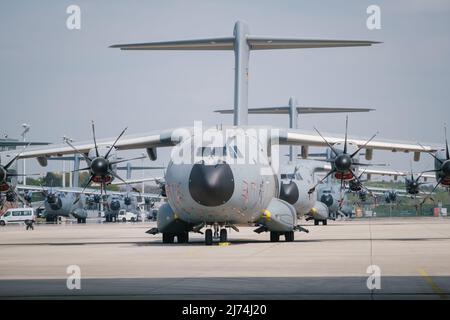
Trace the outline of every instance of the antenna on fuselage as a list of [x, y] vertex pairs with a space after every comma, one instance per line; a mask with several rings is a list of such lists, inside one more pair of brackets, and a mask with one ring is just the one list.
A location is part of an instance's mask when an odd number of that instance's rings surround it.
[[333, 47], [370, 46], [380, 42], [366, 41], [338, 40], [301, 39], [289, 38], [281, 38], [262, 36], [253, 36], [249, 34], [249, 29], [247, 24], [241, 21], [237, 21], [234, 26], [233, 37], [228, 37], [174, 41], [142, 43], [134, 44], [121, 44], [109, 46], [112, 48], [119, 48], [122, 50], [234, 50], [235, 60], [234, 101], [234, 125], [248, 125], [248, 84], [249, 64], [250, 50], [291, 49], [320, 48]]

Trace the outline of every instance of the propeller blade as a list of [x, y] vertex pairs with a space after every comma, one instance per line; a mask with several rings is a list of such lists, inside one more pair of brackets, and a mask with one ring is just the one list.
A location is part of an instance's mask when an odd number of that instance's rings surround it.
[[374, 135], [361, 146], [352, 154], [351, 155], [350, 157], [352, 158], [357, 154], [364, 148], [366, 147], [368, 143], [369, 143], [377, 136], [379, 132], [376, 132]]
[[336, 171], [334, 170], [332, 170], [326, 174], [324, 178], [323, 178], [318, 182], [310, 189], [309, 188], [308, 194], [312, 194], [315, 190], [316, 187], [320, 184], [327, 178]]
[[347, 144], [348, 128], [348, 114], [346, 117], [345, 137], [344, 144], [344, 149], [343, 153], [346, 154], [347, 154]]
[[30, 143], [24, 147], [17, 155], [16, 153], [16, 156], [7, 163], [4, 167], [5, 170], [8, 170], [11, 165], [18, 159], [16, 158], [19, 158], [30, 144]]
[[334, 156], [338, 156], [338, 154], [336, 150], [334, 148], [322, 135], [316, 127], [314, 127], [315, 130], [328, 146], [333, 152], [336, 155]]
[[67, 140], [65, 140], [66, 144], [68, 144], [75, 152], [83, 157], [87, 163], [89, 163], [93, 160], [91, 159], [83, 153], [80, 151]]
[[94, 178], [94, 174], [93, 176], [92, 174], [90, 178], [83, 188], [81, 192], [77, 197], [75, 201], [73, 202], [73, 206], [74, 205], [79, 202], [80, 198], [81, 198], [81, 194], [83, 194], [86, 188], [90, 185]]
[[447, 129], [445, 125], [444, 128], [445, 135], [446, 151], [446, 159], [449, 160], [450, 158], [450, 154], [448, 145], [447, 136]]
[[118, 141], [123, 135], [126, 132], [127, 128], [126, 126], [117, 138], [106, 154], [105, 157], [107, 159], [110, 153], [115, 146]]
[[423, 145], [419, 143], [419, 147], [420, 146], [425, 150], [423, 151], [429, 154], [436, 160], [440, 163], [443, 164], [443, 161], [441, 159], [437, 158], [435, 154], [434, 153], [427, 150], [426, 149]]
[[422, 200], [421, 205], [423, 205], [426, 201], [427, 200], [432, 197], [433, 192], [434, 192], [441, 183], [443, 179], [444, 178], [440, 178], [437, 182], [436, 184], [430, 193]]
[[[136, 160], [142, 159], [144, 157], [135, 157], [137, 158], [123, 159], [110, 162], [110, 165], [113, 165], [125, 162]], [[157, 167], [155, 167], [155, 169], [160, 169]], [[165, 167], [160, 167], [163, 168]]]
[[114, 177], [118, 179], [130, 188], [135, 192], [139, 193], [140, 195], [140, 193], [141, 192], [132, 186], [127, 182], [123, 179], [117, 174], [113, 171], [109, 171], [110, 174], [114, 176]]
[[96, 157], [99, 157], [98, 147], [96, 141], [95, 126], [95, 124], [93, 120], [92, 121], [92, 127], [93, 139], [96, 153]]

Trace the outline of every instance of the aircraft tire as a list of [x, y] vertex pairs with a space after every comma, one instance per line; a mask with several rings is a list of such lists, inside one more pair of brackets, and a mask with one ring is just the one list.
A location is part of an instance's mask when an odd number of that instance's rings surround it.
[[205, 245], [212, 245], [213, 243], [213, 236], [212, 231], [211, 229], [207, 229], [205, 232]]
[[319, 225], [319, 220], [314, 220], [314, 225], [317, 225], [315, 226]]
[[280, 237], [280, 234], [277, 232], [272, 232], [271, 230], [270, 235], [270, 241], [273, 242], [278, 242]]
[[285, 240], [286, 242], [290, 242], [294, 241], [294, 231], [289, 231], [291, 232], [286, 232], [285, 235]]
[[323, 220], [322, 223], [323, 225], [327, 225], [327, 220]]
[[189, 241], [189, 232], [185, 232], [177, 234], [177, 242], [180, 243], [188, 243]]
[[220, 230], [220, 242], [227, 242], [227, 230], [224, 228]]
[[167, 233], [163, 233], [163, 235], [162, 239], [163, 243], [173, 243], [174, 241], [174, 235], [172, 234]]

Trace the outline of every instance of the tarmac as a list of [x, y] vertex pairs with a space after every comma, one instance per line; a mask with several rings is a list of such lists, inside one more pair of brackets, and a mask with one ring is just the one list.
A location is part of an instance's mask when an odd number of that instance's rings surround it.
[[[189, 244], [162, 244], [160, 235], [152, 236], [145, 233], [155, 222], [121, 223], [103, 223], [44, 225], [36, 225], [34, 231], [26, 231], [24, 225], [9, 225], [0, 228], [0, 299], [239, 299], [450, 299], [450, 218], [423, 218], [379, 218], [332, 221], [326, 226], [313, 226], [309, 221], [304, 224], [310, 233], [295, 233], [295, 242], [270, 243], [268, 233], [256, 234], [251, 227], [240, 227], [240, 232], [229, 231], [229, 243], [205, 246], [202, 234], [191, 234]], [[80, 270], [80, 281], [74, 280], [74, 269]], [[80, 288], [70, 289], [68, 287], [80, 283]]]

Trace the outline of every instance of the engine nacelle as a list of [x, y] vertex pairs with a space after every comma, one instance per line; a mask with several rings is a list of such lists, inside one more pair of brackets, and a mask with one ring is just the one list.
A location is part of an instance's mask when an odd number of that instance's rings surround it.
[[313, 220], [327, 220], [329, 216], [329, 210], [327, 206], [323, 203], [319, 201], [317, 201], [312, 209], [310, 210], [309, 215], [315, 219]]
[[177, 234], [181, 233], [185, 231], [189, 231], [189, 226], [183, 221], [179, 219], [172, 209], [168, 203], [164, 203], [166, 204], [161, 205], [158, 211], [157, 220], [157, 228], [159, 232], [164, 233]]
[[270, 231], [283, 232], [287, 232], [292, 231], [297, 224], [297, 217], [295, 208], [287, 202], [281, 199], [273, 198], [269, 204], [267, 208], [263, 213], [261, 217], [261, 223]]

